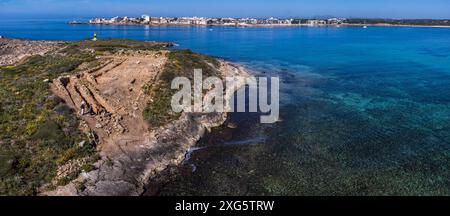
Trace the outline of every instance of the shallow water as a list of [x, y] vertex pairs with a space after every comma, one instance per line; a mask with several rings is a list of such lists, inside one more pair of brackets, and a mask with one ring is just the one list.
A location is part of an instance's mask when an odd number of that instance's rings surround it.
[[281, 117], [283, 121], [272, 125], [259, 124], [258, 114], [242, 113], [231, 114], [231, 121], [238, 125], [237, 129], [221, 128], [206, 137], [197, 145], [204, 148], [191, 152], [190, 159], [183, 164], [174, 180], [161, 188], [159, 194], [164, 195], [378, 195], [450, 195], [450, 28], [372, 27], [365, 29], [358, 27], [284, 27], [262, 28], [208, 27], [167, 27], [66, 25], [54, 20], [40, 21], [0, 21], [0, 35], [36, 39], [75, 40], [90, 37], [95, 30], [101, 37], [127, 38], [151, 41], [175, 41], [180, 47], [220, 57], [245, 65], [257, 74], [280, 76], [282, 80], [281, 91], [282, 98]]

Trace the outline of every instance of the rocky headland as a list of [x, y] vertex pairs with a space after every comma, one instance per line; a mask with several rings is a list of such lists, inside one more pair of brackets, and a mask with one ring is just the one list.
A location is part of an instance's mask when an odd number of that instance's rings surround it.
[[[171, 92], [167, 77], [180, 76], [192, 77], [193, 69], [202, 68], [206, 74], [222, 77], [244, 77], [249, 76], [244, 68], [213, 58], [188, 51], [167, 49], [172, 43], [157, 43], [122, 40], [112, 40], [65, 42], [27, 41], [12, 39], [6, 39], [1, 41], [1, 60], [0, 75], [5, 78], [9, 87], [16, 89], [13, 85], [19, 82], [39, 83], [43, 91], [37, 92], [45, 101], [35, 101], [31, 98], [17, 99], [30, 106], [39, 108], [29, 110], [31, 117], [27, 119], [4, 120], [0, 131], [5, 135], [1, 142], [2, 148], [1, 155], [5, 155], [1, 162], [7, 176], [12, 176], [2, 182], [1, 194], [57, 195], [76, 196], [142, 195], [145, 191], [144, 187], [169, 166], [176, 166], [184, 160], [186, 153], [202, 137], [205, 132], [223, 124], [227, 117], [227, 112], [219, 113], [174, 113], [169, 109]], [[16, 165], [25, 159], [33, 167], [39, 157], [46, 157], [45, 164], [49, 169], [38, 177], [26, 175], [25, 171], [34, 171]], [[54, 141], [53, 146], [44, 150], [39, 147], [27, 149], [15, 148], [18, 142], [25, 142], [25, 148], [30, 145], [44, 146], [55, 136], [64, 138]], [[17, 127], [31, 127], [29, 122], [33, 122], [33, 129], [22, 134], [15, 134], [6, 128], [11, 124], [21, 123]], [[226, 110], [230, 109], [229, 100], [234, 93], [232, 89], [226, 91]], [[41, 133], [41, 128], [49, 127], [49, 123], [58, 130]], [[20, 175], [23, 179], [14, 185], [8, 184]], [[27, 158], [20, 155], [20, 151], [27, 151], [33, 153]], [[43, 107], [49, 97], [54, 101], [51, 106]], [[244, 80], [236, 79], [236, 86], [243, 86]], [[5, 93], [20, 95], [21, 91]], [[24, 108], [17, 107], [17, 112], [21, 112]], [[5, 104], [12, 101], [0, 101]], [[36, 134], [40, 135], [39, 139], [35, 138]]]

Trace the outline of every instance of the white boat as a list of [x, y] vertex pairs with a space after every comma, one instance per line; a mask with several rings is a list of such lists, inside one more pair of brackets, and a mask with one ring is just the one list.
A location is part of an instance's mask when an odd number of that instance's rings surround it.
[[363, 27], [364, 29], [368, 28], [368, 25], [367, 27], [366, 22], [364, 22], [364, 26]]

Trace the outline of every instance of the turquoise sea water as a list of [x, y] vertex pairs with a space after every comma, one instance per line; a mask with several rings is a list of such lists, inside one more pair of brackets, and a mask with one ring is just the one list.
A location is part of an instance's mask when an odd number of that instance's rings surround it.
[[165, 195], [379, 195], [450, 195], [450, 28], [380, 27], [370, 27], [366, 29], [359, 27], [284, 27], [262, 28], [211, 27], [168, 27], [68, 25], [59, 20], [0, 21], [0, 35], [32, 39], [77, 40], [90, 37], [96, 31], [100, 38], [126, 38], [150, 41], [173, 41], [183, 47], [245, 65], [256, 74], [281, 76], [281, 117], [284, 121], [271, 125], [258, 124], [258, 114], [231, 114], [231, 121], [239, 124], [237, 129], [223, 128], [204, 138], [198, 145], [203, 148], [193, 152], [189, 160], [176, 171], [172, 181], [162, 187], [158, 194]]

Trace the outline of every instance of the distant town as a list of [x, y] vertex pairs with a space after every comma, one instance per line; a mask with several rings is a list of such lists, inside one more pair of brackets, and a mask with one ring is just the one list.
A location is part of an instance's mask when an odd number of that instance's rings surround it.
[[344, 24], [346, 19], [336, 18], [323, 20], [315, 19], [308, 20], [306, 19], [288, 19], [270, 18], [266, 19], [246, 18], [216, 18], [194, 17], [167, 18], [163, 17], [153, 17], [145, 15], [139, 18], [124, 17], [102, 18], [96, 18], [89, 21], [89, 24], [134, 24], [157, 25], [203, 25], [238, 26], [274, 25], [337, 25]]
[[87, 22], [72, 21], [68, 24], [91, 24], [114, 25], [184, 25], [207, 26], [289, 26], [293, 25], [308, 26], [321, 26], [330, 25], [334, 26], [347, 25], [376, 25], [385, 26], [394, 25], [417, 26], [441, 26], [446, 27], [450, 26], [450, 20], [415, 19], [409, 19], [405, 20], [401, 19], [354, 19], [340, 18], [318, 19], [293, 19], [269, 18], [265, 19], [247, 18], [216, 18], [194, 17], [167, 18], [165, 17], [155, 17], [144, 15], [138, 18], [128, 17], [98, 18], [93, 19]]

